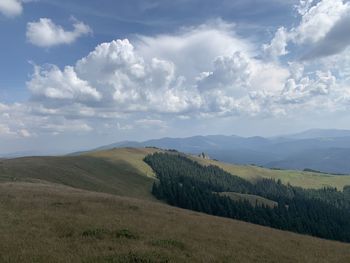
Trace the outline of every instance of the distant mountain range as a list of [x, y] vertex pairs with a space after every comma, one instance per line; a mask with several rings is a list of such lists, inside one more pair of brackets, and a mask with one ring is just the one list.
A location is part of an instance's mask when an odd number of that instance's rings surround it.
[[313, 129], [301, 133], [272, 137], [266, 138], [257, 136], [253, 137], [228, 136], [222, 135], [196, 136], [184, 138], [164, 138], [140, 142], [134, 141], [125, 141], [103, 146], [94, 150], [104, 150], [113, 148], [128, 147], [145, 147], [149, 146], [170, 149], [175, 149], [179, 151], [194, 154], [207, 153], [210, 157], [224, 162], [242, 164], [253, 164], [270, 168], [291, 169], [311, 169], [329, 173], [346, 174], [350, 174], [350, 130], [334, 130]]

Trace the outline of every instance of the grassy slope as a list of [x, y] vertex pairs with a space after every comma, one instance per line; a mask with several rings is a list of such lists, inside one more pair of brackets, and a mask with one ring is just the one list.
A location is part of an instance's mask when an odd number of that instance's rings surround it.
[[86, 153], [83, 155], [89, 156], [107, 159], [113, 162], [118, 162], [122, 161], [128, 164], [133, 167], [140, 172], [140, 173], [149, 177], [154, 177], [155, 175], [152, 169], [143, 161], [144, 157], [155, 152], [160, 151], [152, 148], [117, 148], [119, 149], [114, 149], [102, 151], [98, 151]]
[[122, 159], [116, 159], [112, 162], [106, 159], [87, 156], [70, 156], [68, 157], [30, 157], [5, 160], [0, 161], [0, 182], [16, 181], [43, 182], [51, 182], [88, 190], [132, 197], [138, 197], [144, 199], [150, 199], [154, 200], [150, 192], [154, 179], [145, 176], [134, 166]]
[[172, 207], [159, 203], [80, 190], [58, 185], [13, 182], [15, 183], [0, 183], [0, 262], [7, 262], [294, 262], [350, 262], [350, 244], [329, 241], [263, 227], [234, 220], [215, 217]]
[[345, 185], [350, 185], [350, 176], [340, 176], [318, 173], [297, 171], [287, 170], [275, 170], [248, 165], [237, 165], [224, 163], [212, 160], [207, 160], [193, 156], [192, 159], [193, 159], [205, 165], [210, 165], [208, 164], [216, 165], [220, 167], [226, 171], [230, 173], [241, 177], [251, 181], [254, 181], [260, 178], [269, 178], [280, 179], [284, 184], [289, 183], [294, 186], [299, 186], [305, 188], [321, 188], [327, 186], [337, 187], [341, 191]]

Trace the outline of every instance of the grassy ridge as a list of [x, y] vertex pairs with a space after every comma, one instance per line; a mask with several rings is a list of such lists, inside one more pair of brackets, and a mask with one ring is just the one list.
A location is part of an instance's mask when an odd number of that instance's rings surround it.
[[59, 185], [15, 182], [15, 183], [0, 183], [0, 262], [7, 262], [294, 262], [331, 262], [344, 263], [350, 261], [350, 244], [329, 241], [272, 229], [234, 220], [215, 217], [172, 207], [159, 203], [80, 190]]
[[153, 170], [143, 161], [144, 157], [155, 152], [161, 151], [153, 148], [117, 148], [119, 149], [114, 149], [102, 151], [88, 152], [83, 155], [106, 159], [110, 161], [118, 163], [122, 161], [128, 164], [136, 169], [140, 173], [149, 177], [155, 177]]
[[204, 165], [215, 165], [232, 174], [236, 175], [253, 182], [261, 178], [268, 178], [279, 179], [285, 184], [289, 183], [294, 186], [299, 186], [305, 188], [318, 188], [329, 187], [329, 186], [338, 188], [338, 190], [342, 190], [345, 185], [350, 185], [350, 176], [346, 176], [332, 175], [312, 172], [308, 172], [289, 170], [276, 170], [270, 169], [249, 165], [237, 165], [225, 163], [220, 162], [212, 160], [208, 160], [193, 156], [191, 158], [195, 160]]
[[[299, 186], [305, 188], [321, 188], [330, 186], [338, 188], [340, 191], [346, 185], [350, 185], [350, 176], [332, 175], [314, 172], [309, 172], [290, 170], [276, 170], [249, 165], [234, 165], [212, 160], [208, 160], [194, 156], [190, 157], [200, 163], [208, 166], [209, 164], [218, 166], [228, 172], [253, 182], [261, 178], [268, 178], [279, 179], [285, 184], [289, 183], [294, 186]], [[150, 167], [143, 162], [143, 158], [147, 155], [161, 150], [150, 148], [121, 148], [111, 150], [87, 153], [88, 156], [100, 157], [114, 161], [124, 161], [137, 169], [140, 173], [145, 174], [151, 177], [154, 177], [154, 173]]]
[[[143, 161], [144, 156], [160, 150], [149, 148], [122, 148], [103, 151], [89, 152], [79, 156], [55, 157], [31, 157], [6, 160], [0, 160], [0, 181], [6, 182], [15, 180], [26, 181], [40, 180], [63, 184], [88, 190], [145, 198], [152, 198], [149, 192], [155, 175], [151, 168]], [[191, 157], [195, 160], [205, 165], [212, 164], [220, 167], [228, 172], [239, 176], [250, 181], [254, 181], [260, 178], [269, 178], [280, 179], [284, 183], [289, 183], [295, 186], [300, 186], [306, 188], [321, 188], [325, 186], [332, 186], [342, 190], [344, 185], [350, 185], [350, 176], [336, 176], [332, 175], [308, 172], [264, 169], [260, 167], [228, 164], [212, 160], [205, 160], [201, 158]]]
[[65, 185], [73, 187], [92, 191], [109, 193], [124, 196], [135, 197], [154, 200], [150, 192], [154, 179], [145, 176], [137, 169], [129, 163], [121, 159], [112, 162], [107, 159], [99, 158], [88, 156], [70, 156], [68, 157], [30, 157], [5, 160], [0, 161], [0, 182], [16, 181], [37, 182], [47, 182]]

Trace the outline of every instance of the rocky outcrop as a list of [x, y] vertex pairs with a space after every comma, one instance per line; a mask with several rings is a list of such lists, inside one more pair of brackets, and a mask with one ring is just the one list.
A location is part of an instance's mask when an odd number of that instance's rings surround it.
[[203, 152], [202, 153], [198, 155], [198, 157], [209, 160], [210, 159], [209, 155]]

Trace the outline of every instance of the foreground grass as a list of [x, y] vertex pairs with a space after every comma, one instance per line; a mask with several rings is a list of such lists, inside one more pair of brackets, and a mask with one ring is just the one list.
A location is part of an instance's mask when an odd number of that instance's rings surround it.
[[332, 175], [320, 173], [298, 171], [292, 170], [276, 170], [249, 165], [238, 165], [225, 163], [212, 160], [207, 160], [193, 156], [191, 158], [196, 161], [204, 165], [215, 165], [232, 174], [236, 175], [253, 182], [261, 178], [268, 178], [279, 179], [285, 184], [289, 183], [294, 186], [297, 186], [305, 188], [312, 188], [335, 187], [339, 190], [342, 190], [345, 185], [350, 185], [350, 175], [344, 176]]
[[79, 190], [59, 185], [15, 182], [15, 183], [0, 183], [0, 262], [7, 262], [338, 262], [350, 262], [350, 244], [339, 243], [272, 229], [238, 221], [210, 216], [153, 202]]

